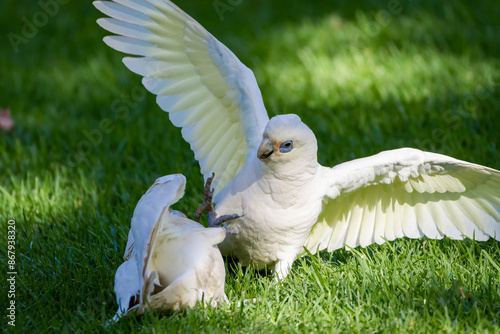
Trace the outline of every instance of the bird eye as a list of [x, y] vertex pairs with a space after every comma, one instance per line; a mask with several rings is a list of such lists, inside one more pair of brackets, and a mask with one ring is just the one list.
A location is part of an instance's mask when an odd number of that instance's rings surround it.
[[290, 152], [293, 148], [293, 142], [291, 141], [288, 141], [284, 142], [280, 145], [279, 150], [282, 153], [286, 153]]

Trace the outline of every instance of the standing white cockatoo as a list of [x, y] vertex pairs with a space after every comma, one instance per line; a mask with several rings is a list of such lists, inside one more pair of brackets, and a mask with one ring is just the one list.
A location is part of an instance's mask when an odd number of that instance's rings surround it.
[[134, 312], [141, 314], [147, 308], [165, 310], [192, 307], [199, 301], [214, 307], [228, 301], [224, 291], [225, 269], [221, 254], [217, 246], [225, 237], [225, 229], [221, 227], [215, 228], [206, 228], [196, 222], [186, 218], [182, 213], [170, 210], [170, 206], [175, 203], [183, 196], [186, 182], [184, 175], [176, 174], [158, 178], [138, 203], [134, 211], [124, 257], [125, 261], [118, 269], [115, 276], [115, 290], [119, 307], [117, 313], [113, 319], [117, 321], [121, 316]]
[[97, 20], [99, 25], [117, 35], [105, 37], [104, 41], [114, 49], [140, 57], [126, 57], [122, 60], [130, 70], [143, 76], [144, 87], [156, 95], [159, 106], [168, 113], [173, 125], [182, 128], [183, 139], [189, 142], [206, 180], [214, 173], [213, 187], [216, 205], [215, 212], [219, 215], [235, 214], [239, 216], [226, 226], [236, 232], [227, 236], [220, 248], [224, 253], [231, 252], [245, 265], [274, 269], [280, 278], [286, 276], [293, 262], [304, 246], [313, 253], [325, 249], [332, 251], [345, 245], [349, 247], [364, 246], [402, 237], [417, 238], [425, 235], [431, 238], [441, 238], [445, 235], [454, 239], [467, 237], [483, 240], [493, 237], [500, 241], [500, 171], [440, 155], [407, 148], [383, 152], [377, 155], [348, 162], [328, 169], [317, 163], [317, 143], [313, 132], [295, 115], [280, 115], [269, 120], [253, 73], [238, 60], [236, 56], [193, 19], [168, 0], [116, 0], [93, 2], [98, 9], [111, 17]]

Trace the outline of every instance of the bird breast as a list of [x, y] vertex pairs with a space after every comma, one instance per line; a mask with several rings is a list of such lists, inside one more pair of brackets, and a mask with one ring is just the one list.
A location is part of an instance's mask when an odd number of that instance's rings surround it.
[[223, 254], [231, 253], [238, 258], [243, 265], [252, 264], [259, 269], [266, 267], [273, 269], [274, 264], [285, 259], [294, 259], [301, 251], [307, 237], [321, 210], [322, 203], [317, 190], [315, 178], [305, 181], [300, 179], [290, 180], [282, 180], [269, 175], [262, 175], [258, 180], [247, 185], [238, 191], [228, 192], [217, 205], [216, 211], [218, 215], [238, 213], [242, 217], [228, 223], [227, 228], [235, 232], [227, 235], [226, 239], [219, 246]]

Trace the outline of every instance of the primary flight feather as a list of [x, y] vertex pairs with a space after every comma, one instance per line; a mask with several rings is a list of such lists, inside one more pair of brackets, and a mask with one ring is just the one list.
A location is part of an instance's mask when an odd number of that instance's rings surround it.
[[269, 120], [254, 74], [238, 60], [236, 56], [193, 19], [168, 0], [115, 0], [94, 2], [95, 6], [110, 17], [97, 20], [102, 27], [118, 35], [105, 37], [104, 41], [113, 48], [138, 57], [126, 57], [122, 60], [130, 70], [143, 76], [144, 87], [156, 95], [159, 106], [168, 113], [173, 124], [182, 128], [182, 136], [190, 144], [206, 181], [214, 173], [213, 183], [217, 215], [239, 215], [226, 226], [235, 232], [227, 235], [220, 247], [223, 253], [233, 253], [245, 265], [273, 269], [281, 279], [287, 275], [292, 263], [305, 247], [312, 252], [325, 249], [331, 251], [343, 247], [365, 246], [406, 236], [412, 238], [422, 237], [441, 238], [445, 235], [454, 239], [470, 238], [485, 240], [492, 237], [500, 241], [500, 171], [437, 154], [406, 148], [383, 152], [377, 155], [344, 163], [332, 168], [323, 167], [317, 163], [317, 143], [313, 132], [295, 115], [279, 115]]

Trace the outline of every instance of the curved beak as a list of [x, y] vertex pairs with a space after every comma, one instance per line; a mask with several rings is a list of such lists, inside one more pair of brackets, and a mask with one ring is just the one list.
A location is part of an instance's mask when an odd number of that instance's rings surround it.
[[272, 141], [268, 138], [270, 137], [265, 137], [260, 145], [257, 153], [257, 157], [261, 160], [263, 161], [267, 159], [272, 155], [274, 151], [274, 147]]

